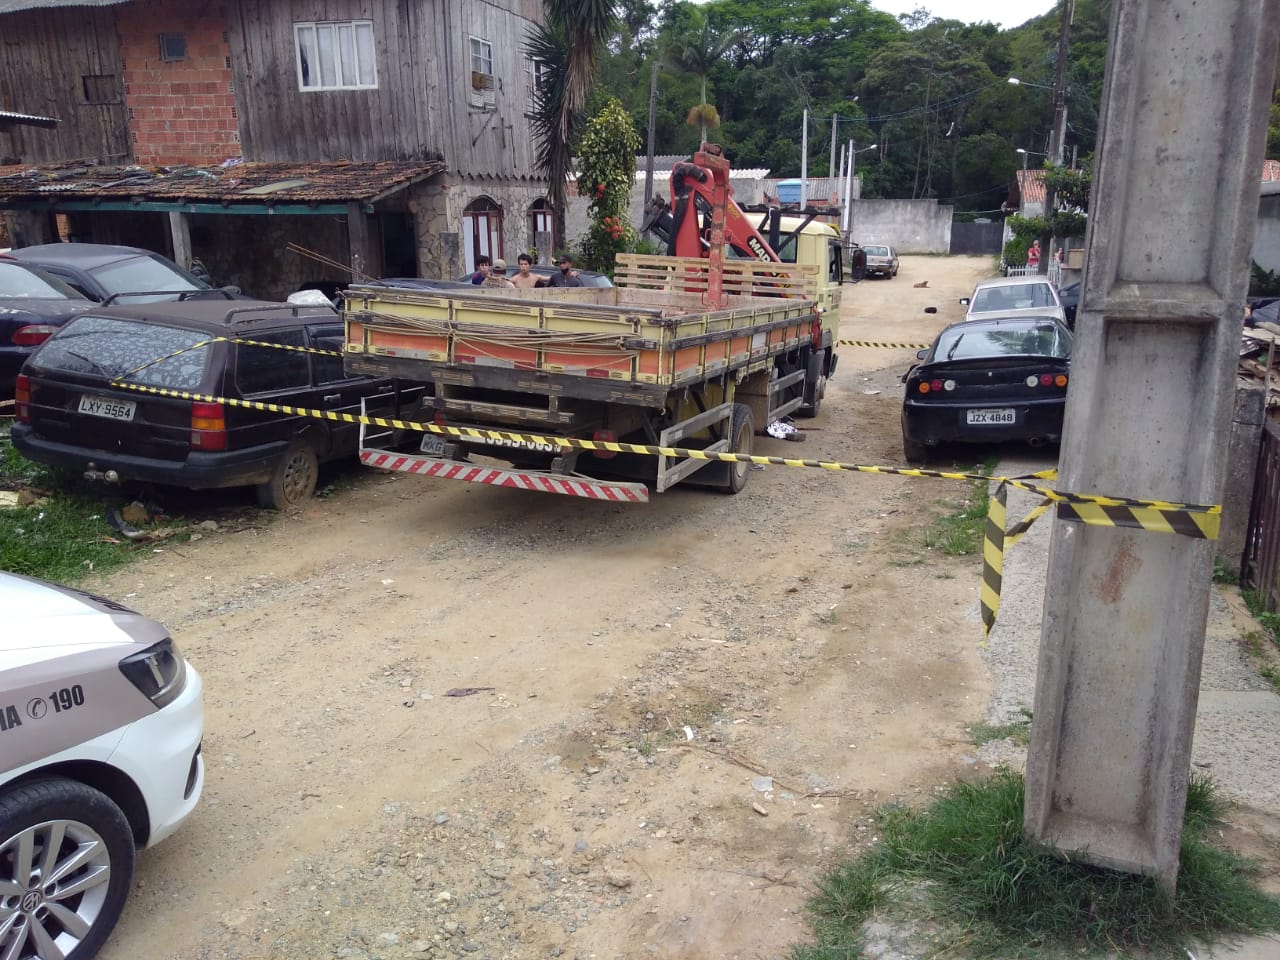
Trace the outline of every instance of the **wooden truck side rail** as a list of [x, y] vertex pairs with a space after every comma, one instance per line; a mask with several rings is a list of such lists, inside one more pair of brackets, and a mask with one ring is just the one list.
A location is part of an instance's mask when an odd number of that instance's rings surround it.
[[[796, 297], [816, 301], [819, 296], [819, 286], [823, 277], [819, 265], [767, 262], [739, 259], [727, 259], [722, 266], [724, 292], [732, 296], [767, 297]], [[708, 292], [710, 271], [706, 259], [621, 253], [616, 258], [615, 282], [618, 287], [641, 290], [660, 290], [702, 294]]]
[[[699, 383], [745, 368], [754, 369], [779, 354], [794, 350], [813, 339], [814, 313], [811, 301], [784, 297], [731, 297], [729, 308], [713, 311], [700, 308], [696, 294], [620, 287], [594, 293], [593, 301], [537, 298], [539, 291], [479, 290], [405, 291], [370, 286], [352, 286], [346, 293], [346, 356], [352, 372], [429, 381], [446, 376], [445, 370], [465, 369], [477, 385], [517, 384], [519, 389], [652, 405], [669, 390]], [[641, 389], [600, 391], [602, 379], [618, 387], [632, 385]], [[600, 293], [609, 294], [613, 304], [601, 302]]]

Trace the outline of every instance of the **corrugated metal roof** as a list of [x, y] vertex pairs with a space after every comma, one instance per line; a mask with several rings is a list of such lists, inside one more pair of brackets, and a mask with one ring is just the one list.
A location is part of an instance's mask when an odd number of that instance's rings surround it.
[[213, 168], [89, 167], [72, 163], [0, 166], [0, 205], [5, 201], [47, 199], [83, 200], [104, 199], [168, 203], [194, 202], [245, 203], [301, 203], [372, 202], [446, 169], [443, 160], [407, 161], [280, 163], [239, 163]]
[[15, 12], [35, 8], [69, 7], [82, 6], [106, 6], [129, 2], [129, 0], [0, 0], [0, 14]]

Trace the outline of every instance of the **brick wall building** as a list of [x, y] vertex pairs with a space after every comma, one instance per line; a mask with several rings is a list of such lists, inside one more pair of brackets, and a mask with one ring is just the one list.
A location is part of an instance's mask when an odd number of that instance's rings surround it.
[[116, 7], [125, 101], [135, 162], [144, 165], [214, 165], [241, 154], [233, 79], [225, 13], [220, 3], [183, 4], [156, 0], [144, 0]]

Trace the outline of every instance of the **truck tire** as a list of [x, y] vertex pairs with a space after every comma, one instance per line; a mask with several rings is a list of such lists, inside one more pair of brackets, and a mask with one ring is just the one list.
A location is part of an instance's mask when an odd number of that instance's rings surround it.
[[[731, 438], [731, 452], [751, 455], [754, 433], [754, 421], [750, 406], [735, 403], [732, 411]], [[722, 488], [728, 494], [736, 495], [745, 488], [751, 464], [746, 462], [724, 463], [727, 477]]]
[[804, 418], [814, 418], [819, 414], [827, 383], [827, 378], [823, 372], [824, 360], [824, 352], [819, 352], [809, 355], [806, 377], [804, 383], [805, 394], [811, 398], [811, 402], [803, 405], [796, 410], [796, 416]]

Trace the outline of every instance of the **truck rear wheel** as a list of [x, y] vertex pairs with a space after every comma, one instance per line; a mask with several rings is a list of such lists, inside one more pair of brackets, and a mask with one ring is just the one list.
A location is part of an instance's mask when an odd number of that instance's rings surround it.
[[[752, 451], [754, 432], [754, 421], [750, 407], [744, 404], [734, 404], [731, 429], [731, 452], [750, 456]], [[745, 488], [751, 463], [743, 461], [723, 464], [727, 469], [727, 478], [722, 489], [729, 494], [738, 494]]]

